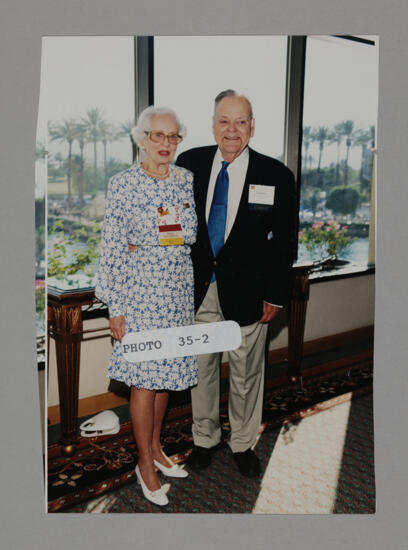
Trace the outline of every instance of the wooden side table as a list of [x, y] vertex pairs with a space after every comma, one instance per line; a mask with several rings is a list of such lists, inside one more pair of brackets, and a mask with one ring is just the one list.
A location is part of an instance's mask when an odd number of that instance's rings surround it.
[[288, 377], [291, 382], [297, 382], [301, 377], [301, 362], [303, 350], [305, 322], [306, 318], [307, 305], [309, 298], [310, 285], [309, 276], [309, 272], [313, 264], [311, 263], [296, 264], [293, 268], [293, 284], [292, 293], [289, 305], [288, 342]]
[[[307, 305], [309, 297], [309, 272], [313, 265], [312, 263], [300, 263], [294, 265], [292, 269], [292, 286], [290, 298], [287, 308], [288, 339], [287, 360], [287, 368], [286, 372], [289, 382], [295, 383], [301, 380], [301, 365]], [[269, 358], [270, 354], [269, 349], [270, 343], [277, 329], [280, 330], [286, 326], [282, 316], [276, 326], [273, 320], [269, 325], [267, 338], [265, 346], [265, 365], [269, 365]]]
[[60, 440], [63, 454], [68, 456], [74, 454], [78, 438], [78, 431], [77, 427], [80, 360], [81, 341], [84, 339], [82, 307], [96, 302], [93, 289], [84, 291], [73, 292], [61, 291], [49, 287], [47, 297], [48, 325], [49, 336], [55, 340], [58, 383], [60, 406], [60, 422], [62, 435]]

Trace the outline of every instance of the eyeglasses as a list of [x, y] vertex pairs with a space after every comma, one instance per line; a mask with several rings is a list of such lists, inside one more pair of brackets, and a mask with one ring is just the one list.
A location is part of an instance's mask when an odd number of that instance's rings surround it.
[[151, 139], [151, 141], [158, 143], [164, 143], [166, 138], [167, 138], [170, 144], [177, 144], [181, 142], [183, 138], [183, 137], [178, 134], [173, 133], [169, 134], [166, 134], [162, 132], [158, 131], [153, 131], [147, 132], [146, 130], [145, 134]]

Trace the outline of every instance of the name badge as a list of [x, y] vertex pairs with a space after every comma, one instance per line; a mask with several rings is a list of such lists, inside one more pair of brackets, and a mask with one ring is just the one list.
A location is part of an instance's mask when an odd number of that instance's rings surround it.
[[157, 209], [157, 224], [159, 235], [159, 243], [161, 246], [182, 245], [184, 244], [184, 240], [182, 232], [182, 227], [180, 215], [180, 208], [177, 206], [162, 206]]
[[250, 185], [249, 192], [249, 203], [255, 204], [274, 205], [275, 186], [255, 185]]
[[127, 333], [122, 340], [122, 347], [123, 357], [130, 362], [156, 360], [226, 351], [237, 349], [241, 344], [241, 333], [239, 325], [234, 320], [210, 323], [201, 323], [194, 325]]

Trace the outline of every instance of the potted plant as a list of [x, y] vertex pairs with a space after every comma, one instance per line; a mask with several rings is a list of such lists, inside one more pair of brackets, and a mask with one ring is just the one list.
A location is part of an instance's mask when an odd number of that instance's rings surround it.
[[80, 275], [83, 282], [89, 286], [93, 285], [92, 284], [96, 268], [96, 261], [98, 257], [98, 248], [100, 240], [100, 225], [96, 222], [91, 221], [85, 228], [84, 226], [73, 228], [68, 232], [64, 228], [62, 220], [56, 220], [50, 228], [48, 234], [50, 236], [54, 236], [53, 246], [52, 250], [48, 255], [48, 267], [47, 271], [48, 277], [63, 281], [70, 286], [79, 284], [71, 276], [76, 275]]
[[299, 243], [305, 246], [309, 253], [315, 266], [313, 270], [324, 269], [332, 269], [348, 263], [348, 261], [342, 260], [339, 257], [342, 251], [346, 249], [352, 241], [352, 237], [347, 235], [348, 228], [335, 221], [330, 221], [326, 223], [319, 221], [314, 223], [309, 227], [305, 228], [299, 232]]

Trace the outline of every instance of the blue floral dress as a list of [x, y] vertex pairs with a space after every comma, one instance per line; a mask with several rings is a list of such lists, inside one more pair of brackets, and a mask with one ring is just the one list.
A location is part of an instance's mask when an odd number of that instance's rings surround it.
[[[183, 168], [171, 165], [168, 178], [161, 180], [148, 176], [139, 165], [135, 165], [116, 175], [109, 181], [95, 292], [96, 296], [109, 306], [109, 317], [125, 315], [126, 332], [172, 327], [194, 324], [193, 272], [189, 246], [195, 242], [197, 221], [193, 193], [193, 174]], [[197, 383], [197, 362], [195, 356], [134, 363], [126, 361], [123, 357], [120, 343], [115, 340], [108, 370], [107, 376], [138, 388], [155, 389], [183, 390]], [[157, 219], [158, 207], [179, 206], [183, 231], [184, 245], [160, 246]], [[128, 242], [139, 246], [133, 253], [129, 253]]]

